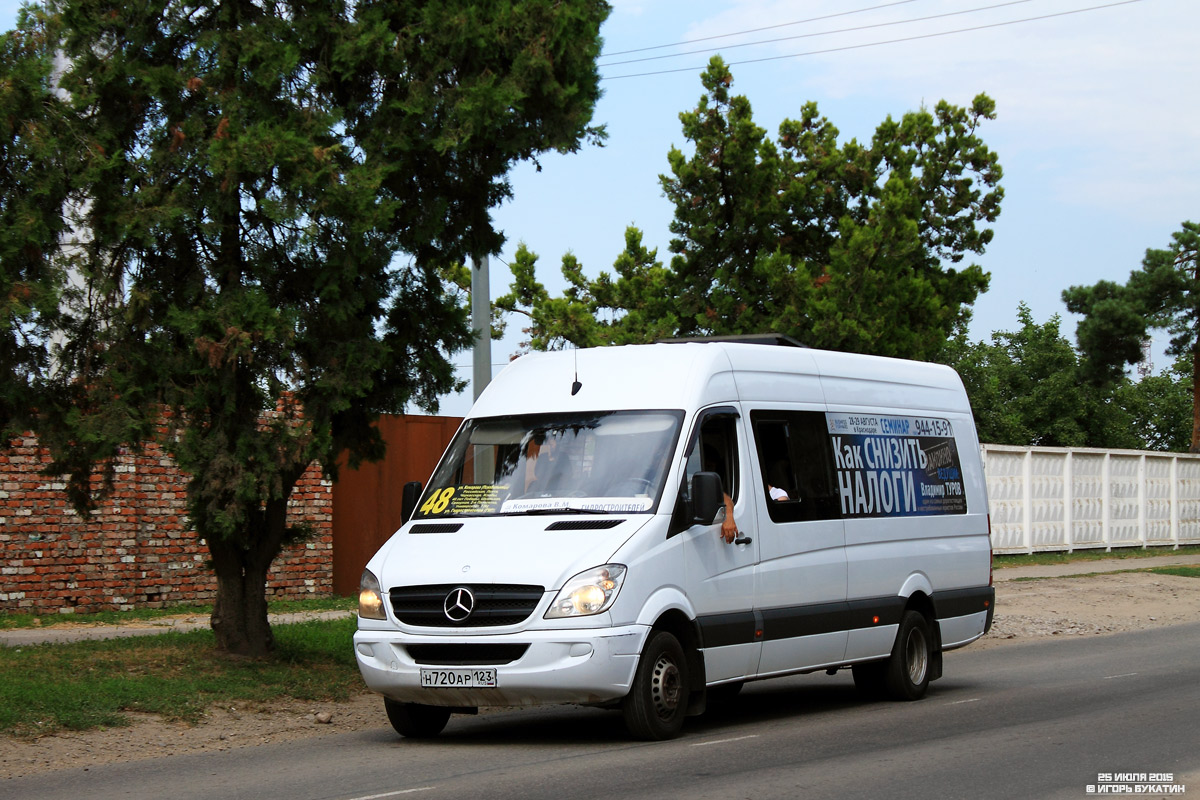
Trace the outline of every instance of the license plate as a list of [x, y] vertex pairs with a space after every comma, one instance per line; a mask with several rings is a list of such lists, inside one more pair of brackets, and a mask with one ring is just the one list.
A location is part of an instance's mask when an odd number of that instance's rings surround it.
[[464, 688], [493, 687], [497, 686], [497, 671], [493, 668], [445, 669], [433, 669], [421, 668], [420, 673], [421, 687], [440, 688]]

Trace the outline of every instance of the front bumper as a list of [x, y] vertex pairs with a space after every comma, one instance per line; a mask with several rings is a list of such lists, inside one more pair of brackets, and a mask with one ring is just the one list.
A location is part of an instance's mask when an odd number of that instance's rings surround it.
[[[618, 628], [528, 631], [501, 635], [453, 636], [419, 635], [383, 630], [358, 630], [354, 637], [354, 649], [360, 671], [369, 688], [396, 701], [455, 707], [514, 706], [560, 703], [598, 704], [624, 697], [630, 689], [637, 661], [649, 629], [638, 625]], [[493, 665], [497, 671], [497, 687], [482, 688], [429, 688], [420, 686], [421, 667], [457, 667], [461, 664], [417, 663], [406, 648], [411, 645], [441, 645], [529, 645], [522, 656], [509, 663]]]

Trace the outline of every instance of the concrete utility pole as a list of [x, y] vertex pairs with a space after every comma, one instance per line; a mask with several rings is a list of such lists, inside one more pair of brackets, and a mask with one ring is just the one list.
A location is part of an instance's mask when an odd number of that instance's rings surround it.
[[488, 255], [473, 258], [472, 280], [471, 285], [472, 327], [480, 330], [473, 351], [473, 374], [472, 383], [474, 400], [478, 398], [491, 379], [491, 342], [490, 321], [491, 315]]
[[1147, 336], [1142, 338], [1141, 347], [1141, 359], [1136, 368], [1139, 378], [1145, 378], [1152, 374], [1154, 367], [1152, 359], [1152, 347], [1153, 341], [1151, 337]]

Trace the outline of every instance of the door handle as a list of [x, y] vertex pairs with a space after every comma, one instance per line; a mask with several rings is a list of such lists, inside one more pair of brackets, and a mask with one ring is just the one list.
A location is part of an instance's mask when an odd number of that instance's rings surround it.
[[732, 543], [736, 545], [749, 544], [753, 541], [751, 537], [739, 534], [737, 538]]

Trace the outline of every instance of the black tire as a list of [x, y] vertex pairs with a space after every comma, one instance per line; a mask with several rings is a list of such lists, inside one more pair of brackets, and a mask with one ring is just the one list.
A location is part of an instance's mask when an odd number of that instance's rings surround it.
[[622, 703], [622, 710], [627, 728], [634, 737], [646, 740], [663, 740], [676, 737], [681, 730], [687, 711], [690, 684], [686, 655], [678, 640], [668, 632], [658, 631], [652, 633], [640, 657], [631, 690]]
[[932, 660], [932, 640], [927, 620], [921, 613], [908, 609], [903, 615], [891, 656], [886, 663], [884, 682], [888, 696], [897, 700], [919, 700], [926, 694], [930, 679]]
[[445, 727], [451, 714], [450, 708], [400, 702], [385, 697], [384, 703], [389, 721], [397, 733], [407, 738], [423, 739], [436, 737]]

